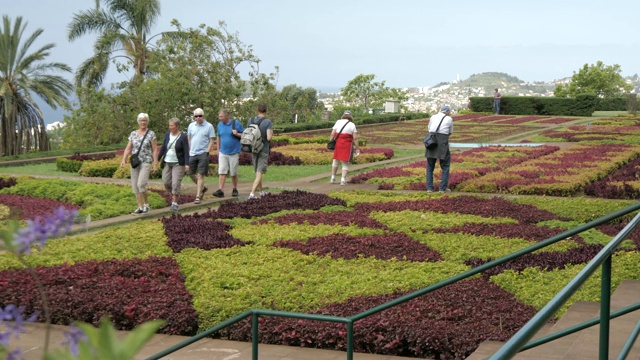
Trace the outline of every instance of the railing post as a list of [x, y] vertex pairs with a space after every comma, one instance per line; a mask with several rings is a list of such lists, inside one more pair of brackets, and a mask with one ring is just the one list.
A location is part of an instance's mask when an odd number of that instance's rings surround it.
[[252, 315], [252, 359], [254, 360], [258, 360], [258, 331], [259, 317], [258, 313], [254, 312]]
[[347, 360], [353, 360], [354, 342], [354, 330], [353, 321], [349, 321], [346, 325], [347, 325]]
[[602, 264], [601, 287], [600, 331], [599, 344], [599, 360], [608, 360], [609, 346], [610, 315], [611, 278], [612, 256], [609, 254]]

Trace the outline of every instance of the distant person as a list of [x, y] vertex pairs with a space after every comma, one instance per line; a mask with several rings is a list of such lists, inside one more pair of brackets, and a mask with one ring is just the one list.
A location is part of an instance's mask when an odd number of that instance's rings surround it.
[[330, 139], [336, 138], [336, 145], [334, 151], [332, 165], [332, 174], [330, 182], [335, 183], [338, 167], [341, 162], [341, 178], [340, 185], [346, 185], [348, 170], [349, 172], [349, 163], [353, 161], [353, 157], [359, 155], [360, 150], [357, 138], [357, 132], [355, 124], [353, 122], [352, 111], [346, 110], [342, 115], [341, 119], [337, 120], [332, 129]]
[[190, 123], [187, 130], [190, 151], [189, 152], [189, 174], [192, 180], [197, 184], [196, 197], [194, 203], [199, 205], [207, 190], [205, 183], [205, 178], [209, 170], [209, 159], [210, 153], [213, 148], [216, 135], [213, 125], [204, 119], [204, 111], [200, 108], [194, 109], [194, 122]]
[[169, 130], [166, 134], [158, 156], [162, 161], [163, 168], [162, 177], [164, 186], [167, 192], [171, 194], [172, 198], [171, 211], [179, 211], [178, 199], [181, 192], [181, 183], [186, 171], [189, 171], [189, 144], [187, 134], [180, 131], [180, 120], [176, 118], [171, 118], [168, 125]]
[[498, 90], [500, 89], [496, 88], [495, 89], [495, 90], [493, 98], [494, 100], [493, 104], [495, 111], [495, 115], [499, 114], [500, 110], [501, 95]]
[[131, 132], [128, 139], [128, 143], [124, 151], [123, 158], [120, 166], [124, 167], [127, 158], [129, 154], [136, 155], [139, 160], [139, 165], [135, 167], [132, 164], [131, 171], [131, 181], [132, 191], [135, 193], [138, 207], [131, 215], [136, 215], [147, 214], [150, 210], [148, 199], [147, 187], [149, 176], [151, 171], [156, 172], [158, 163], [157, 152], [158, 154], [156, 134], [148, 128], [149, 118], [148, 114], [144, 113], [140, 113], [137, 117], [138, 129]]
[[436, 134], [438, 144], [436, 148], [430, 150], [426, 149], [427, 165], [427, 171], [426, 175], [427, 185], [427, 192], [433, 192], [434, 188], [433, 177], [436, 162], [439, 158], [440, 166], [442, 173], [439, 188], [439, 192], [451, 192], [448, 185], [451, 156], [449, 146], [449, 137], [453, 132], [453, 120], [451, 116], [451, 110], [449, 106], [445, 105], [441, 107], [439, 113], [433, 115], [430, 119], [428, 126], [428, 131]]
[[257, 198], [255, 194], [257, 190], [262, 198], [265, 194], [263, 187], [263, 175], [267, 172], [270, 149], [270, 144], [273, 134], [273, 125], [271, 120], [266, 117], [267, 108], [266, 104], [258, 104], [257, 111], [258, 115], [250, 120], [247, 126], [260, 123], [259, 126], [263, 143], [265, 144], [259, 153], [252, 153], [252, 162], [255, 174], [255, 179], [253, 183], [251, 192], [248, 198], [251, 199]]
[[230, 118], [229, 110], [223, 109], [218, 113], [219, 122], [217, 126], [218, 138], [217, 144], [218, 156], [219, 189], [213, 195], [220, 198], [224, 197], [224, 187], [227, 175], [228, 173], [231, 177], [233, 186], [232, 195], [234, 197], [240, 196], [237, 189], [238, 183], [238, 174], [239, 160], [241, 148], [240, 139], [244, 130], [243, 126], [239, 121]]

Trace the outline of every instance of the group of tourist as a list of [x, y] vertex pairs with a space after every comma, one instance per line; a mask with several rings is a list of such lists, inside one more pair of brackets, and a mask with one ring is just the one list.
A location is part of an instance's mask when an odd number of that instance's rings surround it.
[[[208, 190], [205, 184], [205, 178], [209, 171], [209, 156], [215, 145], [218, 155], [218, 170], [219, 180], [218, 189], [212, 195], [220, 198], [224, 197], [224, 188], [227, 176], [231, 177], [232, 187], [231, 197], [238, 197], [238, 169], [240, 161], [241, 144], [240, 140], [245, 129], [239, 120], [232, 119], [228, 109], [221, 109], [218, 113], [217, 133], [213, 125], [205, 119], [203, 109], [198, 108], [193, 111], [193, 121], [189, 125], [186, 133], [182, 132], [179, 119], [173, 118], [168, 121], [168, 131], [159, 150], [155, 133], [149, 129], [149, 115], [141, 112], [137, 117], [138, 129], [130, 133], [121, 164], [122, 168], [131, 154], [131, 187], [136, 196], [138, 207], [132, 214], [139, 215], [148, 213], [150, 209], [148, 201], [147, 186], [150, 174], [156, 171], [160, 161], [162, 168], [162, 178], [166, 191], [172, 195], [171, 211], [178, 211], [182, 178], [188, 174], [196, 185], [195, 204], [199, 204]], [[448, 138], [453, 131], [453, 121], [450, 106], [441, 106], [440, 112], [430, 118], [428, 131], [435, 134], [438, 143], [435, 148], [426, 150], [426, 184], [427, 192], [434, 192], [433, 172], [438, 159], [442, 172], [439, 191], [449, 193], [448, 182], [451, 157]], [[346, 185], [349, 165], [360, 153], [360, 149], [352, 112], [347, 109], [332, 128], [330, 139], [335, 141], [330, 182], [335, 184], [338, 169], [341, 165], [340, 185]], [[255, 177], [248, 199], [255, 199], [264, 196], [263, 177], [267, 171], [270, 149], [270, 142], [273, 136], [273, 122], [266, 117], [267, 107], [263, 103], [257, 106], [257, 116], [249, 120], [247, 127], [254, 124], [258, 126], [264, 147], [257, 153], [252, 153], [252, 161]]]
[[[147, 214], [150, 210], [147, 188], [150, 174], [156, 171], [159, 163], [162, 167], [162, 178], [166, 191], [171, 194], [172, 203], [170, 209], [178, 212], [182, 178], [188, 174], [196, 185], [195, 204], [199, 204], [208, 190], [205, 184], [205, 178], [209, 171], [209, 158], [211, 151], [216, 147], [218, 154], [219, 189], [211, 194], [217, 197], [224, 197], [224, 187], [227, 176], [231, 176], [233, 188], [232, 193], [233, 198], [239, 196], [238, 188], [238, 168], [241, 149], [240, 140], [245, 129], [240, 122], [230, 117], [229, 109], [219, 110], [217, 130], [205, 119], [203, 109], [198, 108], [193, 111], [193, 121], [189, 125], [186, 133], [182, 132], [179, 119], [173, 118], [168, 121], [168, 131], [159, 150], [156, 134], [149, 127], [149, 115], [141, 112], [137, 117], [138, 129], [130, 133], [120, 166], [124, 167], [129, 158], [131, 169], [131, 185], [139, 207], [131, 213], [135, 215]], [[260, 153], [252, 153], [252, 161], [256, 175], [249, 199], [256, 198], [255, 192], [264, 197], [262, 178], [267, 169], [270, 148], [269, 144], [273, 135], [271, 119], [266, 118], [267, 106], [261, 103], [257, 109], [258, 115], [249, 121], [247, 126], [258, 123], [264, 145]]]

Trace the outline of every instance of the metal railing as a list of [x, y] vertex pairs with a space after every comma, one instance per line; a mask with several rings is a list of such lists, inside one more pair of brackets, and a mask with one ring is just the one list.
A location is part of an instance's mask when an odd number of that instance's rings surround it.
[[[640, 202], [634, 204], [557, 235], [505, 256], [413, 292], [350, 317], [343, 317], [313, 314], [280, 311], [264, 309], [251, 309], [230, 319], [147, 358], [147, 360], [157, 360], [240, 321], [250, 316], [252, 317], [252, 360], [258, 360], [258, 320], [260, 316], [273, 316], [342, 323], [347, 326], [347, 360], [353, 360], [354, 344], [354, 323], [359, 320], [457, 282], [518, 258], [565, 239], [638, 210], [640, 210]], [[525, 346], [527, 342], [543, 324], [539, 318], [540, 312], [499, 350], [500, 354], [497, 358], [495, 354], [491, 359], [507, 359]], [[636, 224], [640, 219], [640, 213], [600, 252], [608, 254], [608, 276], [602, 275], [609, 283], [606, 294], [601, 294], [604, 304], [606, 295], [607, 311], [600, 314], [606, 314], [606, 319], [609, 319], [609, 305], [611, 253], [635, 226], [631, 227], [632, 222]], [[568, 286], [574, 291], [574, 287], [585, 282], [572, 280]], [[552, 306], [557, 310], [571, 295], [562, 295], [563, 303]], [[586, 268], [589, 274], [596, 270], [591, 268], [591, 261]], [[594, 260], [606, 256], [599, 253]], [[546, 305], [541, 312], [546, 310], [550, 305]], [[527, 336], [521, 335], [525, 329]], [[599, 264], [606, 260], [598, 260]], [[608, 326], [606, 333], [608, 342]], [[579, 275], [585, 273], [584, 269]], [[529, 324], [535, 320], [535, 324]], [[615, 242], [615, 246], [610, 245]]]

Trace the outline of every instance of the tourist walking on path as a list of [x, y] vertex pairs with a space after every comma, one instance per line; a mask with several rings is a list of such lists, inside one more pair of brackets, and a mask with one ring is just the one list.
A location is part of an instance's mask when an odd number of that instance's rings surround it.
[[495, 88], [494, 97], [493, 96], [494, 101], [494, 105], [495, 113], [496, 115], [500, 113], [500, 109], [501, 95], [498, 91], [498, 88]]
[[154, 132], [148, 128], [149, 120], [148, 114], [144, 113], [140, 113], [137, 117], [138, 129], [131, 132], [128, 139], [128, 143], [124, 151], [123, 158], [120, 165], [122, 168], [126, 164], [126, 160], [129, 154], [132, 155], [130, 160], [131, 166], [131, 182], [132, 190], [136, 195], [138, 207], [132, 214], [135, 215], [147, 214], [150, 210], [148, 199], [147, 186], [151, 170], [154, 172], [157, 170], [158, 158], [157, 138]]
[[239, 160], [241, 148], [240, 139], [244, 130], [243, 126], [239, 121], [230, 118], [229, 109], [221, 109], [218, 114], [219, 122], [217, 126], [218, 138], [217, 144], [218, 156], [219, 189], [212, 194], [217, 197], [224, 197], [224, 187], [227, 175], [228, 174], [231, 176], [233, 185], [232, 196], [237, 197], [239, 194], [237, 189], [238, 185], [238, 174]]
[[250, 120], [247, 125], [248, 127], [252, 124], [259, 124], [259, 127], [263, 144], [262, 150], [258, 153], [252, 153], [252, 162], [255, 174], [255, 179], [253, 183], [251, 192], [248, 198], [251, 199], [255, 199], [256, 197], [255, 193], [258, 192], [261, 197], [265, 195], [263, 188], [263, 175], [267, 172], [270, 149], [270, 144], [273, 134], [273, 125], [271, 120], [266, 117], [267, 108], [266, 104], [258, 104], [257, 111], [258, 115]]
[[426, 149], [427, 167], [426, 172], [427, 188], [427, 192], [432, 192], [434, 189], [433, 174], [436, 162], [439, 158], [440, 166], [442, 172], [439, 187], [439, 191], [444, 192], [450, 192], [448, 185], [451, 157], [449, 146], [449, 137], [453, 132], [453, 120], [450, 115], [451, 111], [449, 106], [445, 105], [441, 107], [439, 113], [433, 115], [430, 119], [428, 126], [428, 132], [436, 134], [437, 142], [437, 147], [430, 150]]
[[172, 198], [171, 211], [179, 211], [178, 199], [181, 192], [181, 183], [186, 171], [189, 166], [189, 145], [187, 135], [180, 131], [180, 121], [176, 118], [171, 118], [168, 127], [170, 131], [166, 134], [158, 156], [161, 161], [163, 169], [162, 174], [162, 178], [166, 191], [171, 194]]
[[349, 163], [353, 162], [353, 157], [359, 155], [360, 150], [357, 138], [357, 132], [355, 124], [353, 122], [352, 111], [346, 110], [342, 115], [341, 119], [337, 120], [332, 129], [330, 139], [336, 139], [336, 143], [333, 155], [332, 168], [331, 183], [335, 183], [338, 167], [341, 162], [342, 169], [341, 167], [342, 173], [340, 184], [342, 185], [346, 185], [348, 170], [349, 172]]
[[209, 170], [209, 158], [211, 150], [213, 149], [216, 135], [213, 125], [204, 119], [204, 112], [200, 107], [194, 110], [194, 121], [189, 124], [187, 133], [189, 145], [189, 174], [191, 178], [197, 186], [196, 195], [194, 203], [199, 204], [207, 190], [205, 183], [205, 178]]

